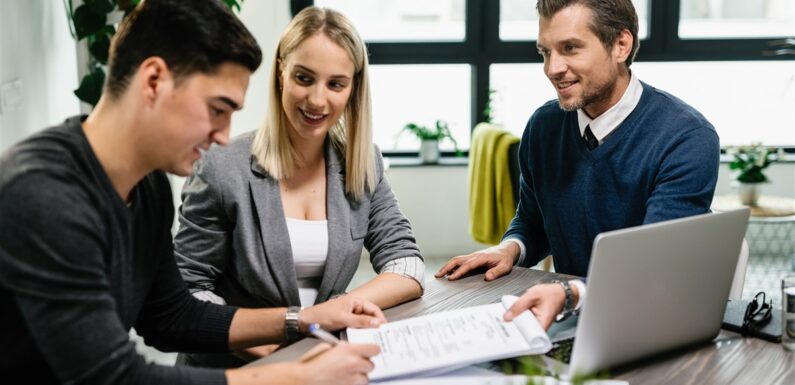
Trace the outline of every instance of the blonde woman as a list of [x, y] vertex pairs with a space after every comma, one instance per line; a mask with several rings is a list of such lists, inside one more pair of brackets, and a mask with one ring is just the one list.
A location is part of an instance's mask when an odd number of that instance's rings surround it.
[[[384, 174], [382, 157], [372, 143], [371, 108], [366, 47], [349, 21], [337, 11], [310, 6], [294, 17], [279, 41], [271, 75], [268, 114], [261, 129], [235, 138], [227, 147], [209, 150], [183, 188], [179, 230], [175, 239], [175, 254], [183, 276], [194, 295], [208, 301], [246, 307], [289, 306], [300, 322], [301, 308], [331, 300], [340, 295], [355, 296], [385, 308], [419, 297], [423, 292], [424, 264], [409, 223], [401, 211]], [[224, 357], [191, 355], [179, 357], [181, 363], [208, 366], [234, 366], [269, 352], [266, 346]], [[358, 265], [364, 247], [378, 276], [345, 294]]]

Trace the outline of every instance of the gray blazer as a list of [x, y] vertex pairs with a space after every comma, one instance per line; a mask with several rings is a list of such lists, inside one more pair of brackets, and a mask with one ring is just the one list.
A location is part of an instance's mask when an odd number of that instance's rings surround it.
[[[230, 305], [245, 307], [265, 307], [300, 306], [300, 302], [291, 247], [280, 195], [279, 182], [262, 169], [251, 154], [253, 132], [236, 137], [228, 146], [212, 148], [196, 165], [194, 175], [187, 180], [183, 188], [179, 218], [180, 226], [175, 238], [175, 255], [183, 277], [192, 292], [208, 290], [220, 296]], [[387, 262], [404, 257], [421, 257], [408, 220], [401, 212], [384, 172], [381, 153], [376, 149], [376, 188], [357, 202], [344, 193], [344, 165], [342, 157], [327, 140], [325, 147], [327, 182], [328, 257], [318, 292], [316, 304], [325, 301], [335, 294], [344, 292], [358, 267], [363, 246], [367, 248], [374, 269], [379, 273]]]

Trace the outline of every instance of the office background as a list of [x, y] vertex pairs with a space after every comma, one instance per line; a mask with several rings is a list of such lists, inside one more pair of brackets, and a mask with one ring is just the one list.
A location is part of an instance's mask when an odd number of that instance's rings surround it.
[[[376, 141], [386, 153], [394, 156], [388, 175], [404, 212], [411, 221], [419, 244], [432, 269], [450, 257], [482, 248], [468, 234], [466, 159], [453, 159], [436, 166], [414, 164], [406, 159], [419, 145], [407, 136], [395, 139], [396, 132], [407, 122], [431, 123], [436, 119], [448, 120], [463, 150], [469, 149], [469, 131], [482, 116], [483, 88], [497, 90], [493, 97], [494, 119], [519, 135], [533, 109], [556, 95], [543, 75], [539, 58], [529, 42], [535, 22], [519, 15], [535, 3], [531, 0], [412, 0], [390, 1], [318, 0], [318, 5], [337, 5], [353, 19], [364, 36], [379, 48], [372, 71]], [[717, 128], [724, 145], [748, 144], [754, 140], [795, 149], [795, 56], [785, 60], [757, 57], [741, 52], [729, 57], [697, 50], [687, 54], [699, 60], [676, 60], [662, 52], [656, 42], [642, 43], [639, 60], [633, 67], [640, 79], [678, 96], [699, 109]], [[0, 4], [0, 152], [32, 133], [61, 121], [67, 116], [89, 111], [73, 96], [87, 59], [86, 50], [70, 36], [63, 0], [3, 0]], [[732, 43], [721, 34], [739, 33], [751, 41], [769, 33], [795, 37], [795, 2], [788, 0], [681, 0], [683, 14], [693, 18], [690, 30], [678, 30], [695, 38], [707, 31], [713, 35], [700, 37]], [[399, 46], [403, 36], [375, 36], [379, 30], [366, 23], [383, 6], [395, 17], [396, 28], [416, 43], [433, 35], [410, 23], [441, 23], [451, 32], [442, 34], [441, 39], [466, 45], [467, 23], [484, 24], [467, 16], [466, 6], [475, 5], [491, 11], [497, 2], [503, 9], [498, 33], [505, 45], [500, 47], [503, 60], [483, 64], [481, 58], [462, 48], [460, 58], [455, 56], [456, 49], [438, 51], [444, 57], [418, 59]], [[275, 44], [291, 16], [291, 8], [309, 3], [305, 1], [273, 0], [246, 0], [239, 15], [261, 44], [265, 60], [251, 80], [244, 109], [233, 117], [232, 136], [259, 128], [267, 102], [266, 86]], [[773, 182], [764, 187], [763, 194], [795, 198], [795, 161], [773, 164], [766, 172]], [[647, 18], [664, 7], [661, 0], [636, 1], [642, 20], [641, 35], [655, 31], [656, 21]], [[722, 163], [716, 194], [732, 193], [731, 174], [726, 163]], [[182, 178], [173, 178], [175, 204], [178, 205]], [[489, 83], [477, 85], [477, 75], [487, 71]], [[713, 10], [712, 18], [698, 19], [706, 7]], [[530, 51], [507, 52], [512, 48]], [[364, 2], [370, 6], [355, 8]]]
[[[85, 51], [78, 48], [69, 33], [63, 2], [48, 0], [6, 0], [0, 3], [0, 85], [3, 95], [0, 107], [0, 151], [42, 127], [58, 123], [66, 116], [88, 110], [72, 94], [78, 83], [80, 69], [85, 61]], [[638, 62], [632, 65], [640, 79], [676, 95], [700, 109], [718, 129], [723, 145], [762, 141], [766, 144], [795, 147], [795, 60], [741, 60], [727, 61]], [[407, 135], [395, 140], [395, 133], [408, 121], [426, 122], [438, 118], [450, 121], [463, 148], [468, 148], [472, 117], [468, 78], [459, 79], [458, 64], [423, 64], [428, 71], [404, 72], [399, 65], [373, 65], [373, 78], [376, 140], [385, 152], [415, 149], [418, 144]], [[467, 172], [465, 158], [453, 166], [394, 166], [387, 172], [402, 208], [412, 222], [420, 246], [426, 256], [444, 258], [480, 247], [467, 234]], [[291, 2], [287, 0], [250, 0], [243, 3], [239, 15], [261, 44], [266, 60], [251, 80], [244, 109], [233, 117], [232, 135], [258, 128], [262, 120], [267, 98], [265, 90], [275, 44], [291, 16]], [[496, 64], [492, 71], [492, 88], [497, 89], [495, 119], [517, 134], [523, 129], [525, 120], [541, 102], [554, 98], [554, 90], [544, 79], [539, 63]], [[795, 198], [795, 162], [771, 165], [768, 174], [773, 183], [764, 186], [764, 193]], [[439, 18], [453, 17], [436, 8], [421, 5], [435, 2], [407, 1], [403, 9], [415, 15], [440, 13]], [[781, 13], [789, 12], [789, 32], [795, 36], [795, 10], [790, 0], [750, 1], [741, 3], [779, 4]], [[721, 167], [717, 194], [732, 192], [730, 171], [725, 163]], [[182, 181], [175, 177], [174, 184], [176, 204]], [[536, 52], [527, 52], [528, 60], [538, 61]], [[444, 87], [457, 83], [467, 91]], [[723, 0], [727, 5], [739, 1]], [[453, 0], [435, 3], [454, 4]], [[362, 25], [363, 35], [369, 28]], [[353, 2], [337, 0], [344, 5]], [[379, 0], [385, 4], [399, 3]]]

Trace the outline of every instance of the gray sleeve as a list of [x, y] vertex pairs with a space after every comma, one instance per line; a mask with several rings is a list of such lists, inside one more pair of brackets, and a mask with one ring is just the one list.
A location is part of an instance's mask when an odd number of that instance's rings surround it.
[[425, 287], [424, 283], [425, 275], [425, 268], [424, 261], [418, 257], [405, 257], [403, 258], [394, 259], [386, 263], [382, 269], [377, 273], [381, 274], [387, 272], [397, 274], [415, 280], [420, 286], [423, 292]]
[[224, 272], [232, 253], [232, 233], [233, 225], [226, 214], [223, 205], [222, 185], [216, 176], [216, 167], [210, 150], [203, 159], [196, 163], [194, 174], [186, 180], [182, 192], [182, 204], [178, 213], [179, 227], [174, 240], [174, 254], [182, 276], [191, 292], [204, 291], [214, 291], [216, 277]]
[[202, 291], [197, 291], [193, 293], [193, 296], [201, 301], [208, 302], [220, 305], [227, 305], [226, 301], [221, 297], [211, 291], [204, 290]]
[[380, 272], [389, 261], [401, 258], [414, 257], [423, 260], [411, 228], [410, 222], [402, 213], [383, 170], [383, 162], [380, 152], [376, 148], [376, 173], [377, 183], [371, 197], [368, 228], [364, 244], [370, 254], [371, 262], [375, 270]]

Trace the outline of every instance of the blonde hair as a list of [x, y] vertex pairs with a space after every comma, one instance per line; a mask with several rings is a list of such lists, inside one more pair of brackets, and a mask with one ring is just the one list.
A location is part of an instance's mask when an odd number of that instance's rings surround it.
[[314, 7], [308, 7], [295, 16], [281, 37], [273, 60], [270, 78], [269, 103], [266, 119], [256, 134], [252, 147], [252, 153], [261, 167], [278, 180], [291, 178], [295, 169], [298, 155], [289, 138], [287, 118], [283, 108], [279, 84], [281, 64], [302, 42], [317, 33], [321, 33], [346, 50], [355, 67], [350, 97], [339, 121], [330, 128], [328, 135], [334, 148], [345, 158], [345, 191], [358, 201], [367, 191], [373, 191], [375, 187], [375, 176], [374, 153], [372, 141], [371, 102], [368, 74], [368, 59], [365, 45], [348, 19], [338, 12], [330, 9]]

